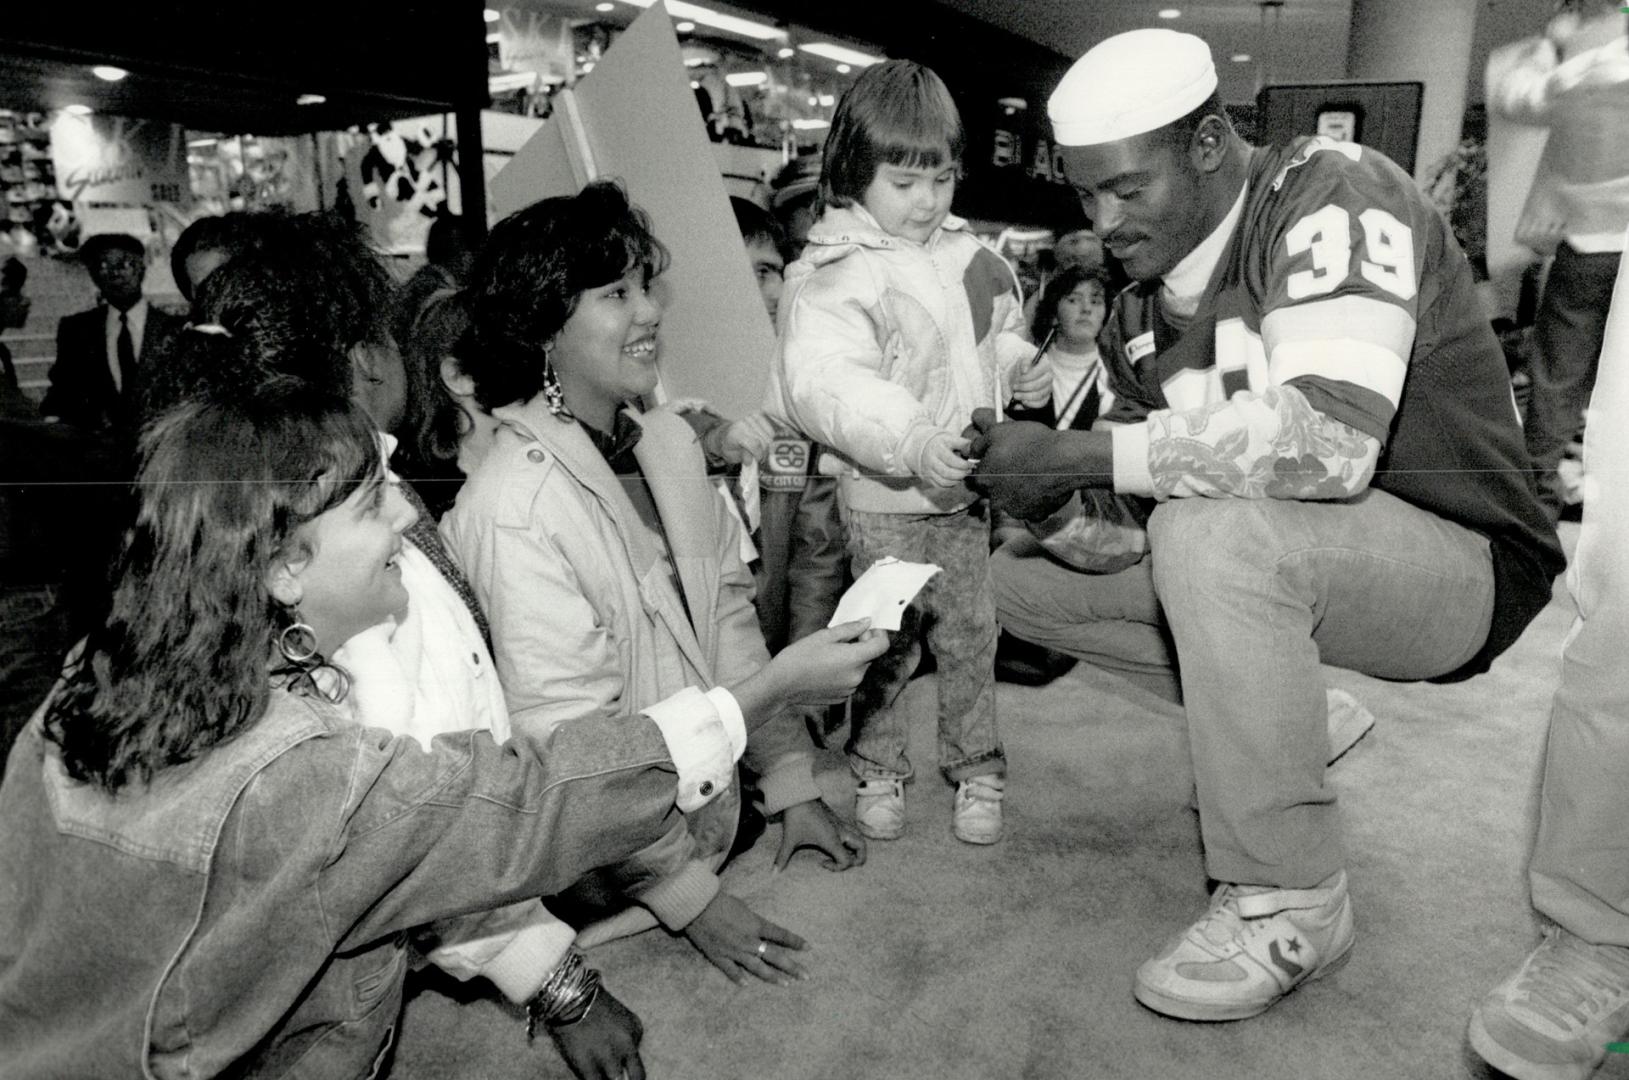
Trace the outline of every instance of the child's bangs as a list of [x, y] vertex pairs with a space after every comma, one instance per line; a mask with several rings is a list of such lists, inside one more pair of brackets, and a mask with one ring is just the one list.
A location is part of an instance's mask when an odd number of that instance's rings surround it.
[[949, 136], [934, 132], [918, 133], [901, 131], [892, 137], [879, 140], [877, 159], [879, 163], [914, 169], [936, 170], [956, 165], [961, 157], [953, 148]]

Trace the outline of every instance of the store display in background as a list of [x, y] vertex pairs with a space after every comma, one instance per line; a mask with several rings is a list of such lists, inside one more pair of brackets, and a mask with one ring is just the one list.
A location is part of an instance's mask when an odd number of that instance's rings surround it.
[[49, 149], [49, 134], [44, 114], [18, 113], [0, 110], [0, 254], [32, 254], [43, 246], [49, 248], [52, 242], [48, 225], [56, 200], [55, 174]]
[[[449, 117], [432, 116], [369, 125], [363, 133], [327, 133], [318, 140], [325, 153], [320, 175], [345, 179], [359, 221], [366, 225], [382, 250], [391, 255], [422, 255], [430, 222], [445, 208], [450, 212], [461, 212], [456, 193], [458, 163]], [[332, 192], [327, 193], [329, 205], [333, 203]]]
[[317, 190], [317, 141], [326, 136], [296, 136], [212, 135], [190, 131], [187, 156], [191, 193], [198, 206], [199, 214], [221, 214], [231, 210], [260, 209], [274, 206], [307, 211], [320, 206]]
[[73, 203], [95, 203], [139, 206], [160, 202], [190, 202], [184, 131], [179, 125], [150, 120], [98, 115], [79, 115], [63, 110], [54, 115], [50, 128], [50, 144], [58, 197]]

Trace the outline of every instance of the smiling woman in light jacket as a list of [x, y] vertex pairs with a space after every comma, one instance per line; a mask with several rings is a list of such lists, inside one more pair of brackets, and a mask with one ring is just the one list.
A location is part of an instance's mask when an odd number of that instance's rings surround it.
[[[661, 305], [649, 290], [667, 255], [617, 186], [597, 183], [575, 196], [543, 200], [497, 224], [473, 271], [470, 290], [475, 337], [454, 388], [499, 422], [490, 446], [442, 523], [442, 534], [463, 565], [492, 626], [494, 655], [515, 731], [543, 730], [607, 717], [696, 685], [728, 704], [728, 687], [760, 670], [801, 688], [806, 673], [842, 662], [861, 669], [885, 647], [885, 635], [854, 624], [815, 633], [769, 661], [752, 605], [752, 576], [740, 559], [738, 527], [707, 475], [702, 453], [688, 424], [673, 414], [639, 412], [634, 403], [655, 387]], [[801, 939], [720, 892], [715, 872], [732, 845], [740, 806], [730, 797], [690, 819], [690, 844], [637, 880], [616, 881], [616, 891], [646, 909], [624, 909], [606, 932], [624, 932], [659, 922], [686, 937], [728, 976], [782, 982], [801, 974]], [[797, 714], [774, 708], [746, 715], [751, 732], [745, 762], [758, 775], [767, 814], [785, 819], [778, 865], [800, 846], [817, 846], [836, 870], [863, 862], [864, 840], [821, 802], [812, 775], [812, 745]], [[841, 697], [800, 691], [802, 704], [826, 704]]]

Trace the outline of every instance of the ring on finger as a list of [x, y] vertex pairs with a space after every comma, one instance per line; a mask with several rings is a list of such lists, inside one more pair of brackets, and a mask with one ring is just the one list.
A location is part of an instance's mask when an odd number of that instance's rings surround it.
[[757, 949], [757, 954], [760, 959], [764, 958], [766, 955], [769, 942], [760, 939]]

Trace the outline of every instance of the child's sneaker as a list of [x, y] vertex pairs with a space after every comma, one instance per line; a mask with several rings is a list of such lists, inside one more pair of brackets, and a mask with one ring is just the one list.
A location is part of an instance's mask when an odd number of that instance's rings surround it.
[[956, 791], [953, 814], [953, 832], [958, 839], [968, 843], [986, 845], [998, 842], [1003, 833], [1002, 806], [1005, 783], [1003, 777], [994, 775], [979, 775], [960, 781]]
[[884, 840], [897, 839], [904, 831], [905, 820], [903, 780], [891, 777], [874, 777], [861, 780], [857, 786], [855, 815], [857, 825], [862, 834], [871, 839]]
[[1188, 1020], [1217, 1021], [1245, 1019], [1265, 1011], [1296, 986], [1334, 970], [1348, 957], [1354, 940], [1354, 927], [1344, 871], [1339, 871], [1314, 889], [1290, 889], [1222, 884], [1215, 890], [1208, 913], [1137, 971], [1134, 992], [1138, 1001], [1156, 1012]]
[[1471, 1018], [1469, 1033], [1470, 1046], [1490, 1065], [1519, 1080], [1584, 1080], [1595, 1072], [1607, 1053], [1608, 1044], [1621, 1039], [1629, 1029], [1629, 948], [1591, 944], [1560, 927], [1550, 927], [1543, 941], [1512, 975], [1488, 994]]

